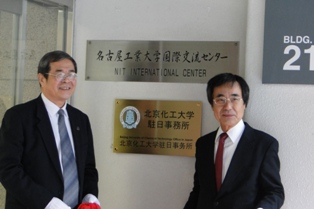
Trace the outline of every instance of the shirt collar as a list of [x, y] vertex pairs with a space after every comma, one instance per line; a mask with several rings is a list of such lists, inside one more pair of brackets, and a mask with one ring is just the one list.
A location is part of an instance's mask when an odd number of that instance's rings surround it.
[[[52, 102], [42, 93], [41, 94], [41, 98], [42, 98], [48, 113], [51, 116], [55, 116], [57, 115], [60, 108]], [[61, 109], [63, 109], [65, 113], [66, 118], [67, 116], [67, 110], [66, 112], [67, 101], [64, 106]]]
[[[227, 130], [228, 138], [230, 138], [232, 142], [236, 142], [234, 141], [239, 140], [242, 135], [243, 132], [245, 128], [245, 124], [244, 124], [243, 120], [240, 120], [237, 124], [228, 131]], [[215, 141], [216, 143], [219, 139], [220, 134], [224, 133], [221, 128], [220, 126], [217, 132]]]

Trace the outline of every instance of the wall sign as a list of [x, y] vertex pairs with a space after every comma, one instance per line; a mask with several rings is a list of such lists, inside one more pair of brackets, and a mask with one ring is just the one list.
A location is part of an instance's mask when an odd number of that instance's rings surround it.
[[201, 117], [202, 103], [199, 101], [171, 101], [149, 100], [126, 100], [116, 99], [115, 104], [114, 133], [114, 140], [113, 151], [117, 153], [130, 153], [153, 154], [169, 155], [190, 156], [195, 156], [195, 143], [201, 134]]
[[132, 81], [155, 82], [173, 82], [196, 83], [206, 83], [213, 76], [219, 73], [226, 72], [237, 73], [238, 69], [239, 49], [239, 42], [219, 42], [185, 41], [119, 41], [97, 40], [87, 41], [86, 66], [86, 80], [97, 81]]
[[313, 25], [314, 19], [314, 0], [275, 0], [266, 0], [265, 17], [264, 46], [263, 73], [263, 83], [294, 84], [314, 84], [314, 47], [313, 43], [314, 37], [314, 29]]

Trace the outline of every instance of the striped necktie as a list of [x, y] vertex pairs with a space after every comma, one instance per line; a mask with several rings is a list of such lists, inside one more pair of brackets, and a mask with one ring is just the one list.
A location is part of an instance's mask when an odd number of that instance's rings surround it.
[[60, 138], [61, 148], [62, 164], [63, 172], [64, 186], [64, 190], [63, 201], [72, 208], [74, 208], [78, 203], [78, 191], [79, 189], [78, 182], [77, 167], [69, 136], [67, 130], [65, 123], [64, 116], [64, 112], [61, 108], [58, 113], [59, 113], [58, 123]]

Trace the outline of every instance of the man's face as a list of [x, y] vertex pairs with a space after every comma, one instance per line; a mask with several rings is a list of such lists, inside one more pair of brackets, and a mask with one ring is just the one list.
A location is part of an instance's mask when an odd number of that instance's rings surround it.
[[[227, 83], [220, 86], [214, 88], [213, 94], [213, 98], [216, 99], [221, 98], [225, 98], [230, 99], [223, 105], [219, 105], [214, 102], [212, 107], [215, 117], [220, 124], [221, 127], [224, 132], [226, 132], [233, 127], [243, 118], [245, 107], [245, 105], [242, 99], [242, 93], [240, 85], [236, 82], [234, 83]], [[238, 99], [240, 100], [235, 100]]]
[[64, 59], [59, 61], [50, 63], [50, 71], [47, 79], [41, 74], [39, 72], [38, 77], [39, 81], [41, 85], [41, 89], [45, 96], [52, 102], [58, 106], [61, 107], [65, 104], [66, 100], [67, 100], [71, 97], [75, 90], [76, 84], [76, 79], [71, 80], [67, 77], [59, 82], [57, 79], [54, 75], [61, 72], [65, 73], [67, 75], [71, 72], [75, 72], [74, 64], [70, 61], [72, 60]]

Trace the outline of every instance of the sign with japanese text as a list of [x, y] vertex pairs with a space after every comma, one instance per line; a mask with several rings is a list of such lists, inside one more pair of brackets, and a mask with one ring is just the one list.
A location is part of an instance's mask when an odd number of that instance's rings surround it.
[[237, 73], [238, 69], [239, 49], [239, 42], [216, 42], [194, 41], [119, 41], [97, 40], [87, 40], [86, 67], [86, 80], [99, 81], [132, 81], [155, 82], [172, 82], [195, 83], [206, 83], [213, 76], [219, 73], [226, 72]]
[[150, 100], [127, 100], [115, 99], [114, 138], [113, 151], [117, 153], [130, 153], [153, 154], [167, 155], [188, 156], [195, 156], [195, 143], [201, 134], [201, 123], [202, 103], [199, 101], [172, 101]]
[[264, 47], [263, 70], [263, 83], [294, 84], [314, 84], [314, 47], [313, 43], [314, 37], [314, 29], [313, 25], [314, 17], [314, 0], [275, 0], [266, 0], [265, 14]]

